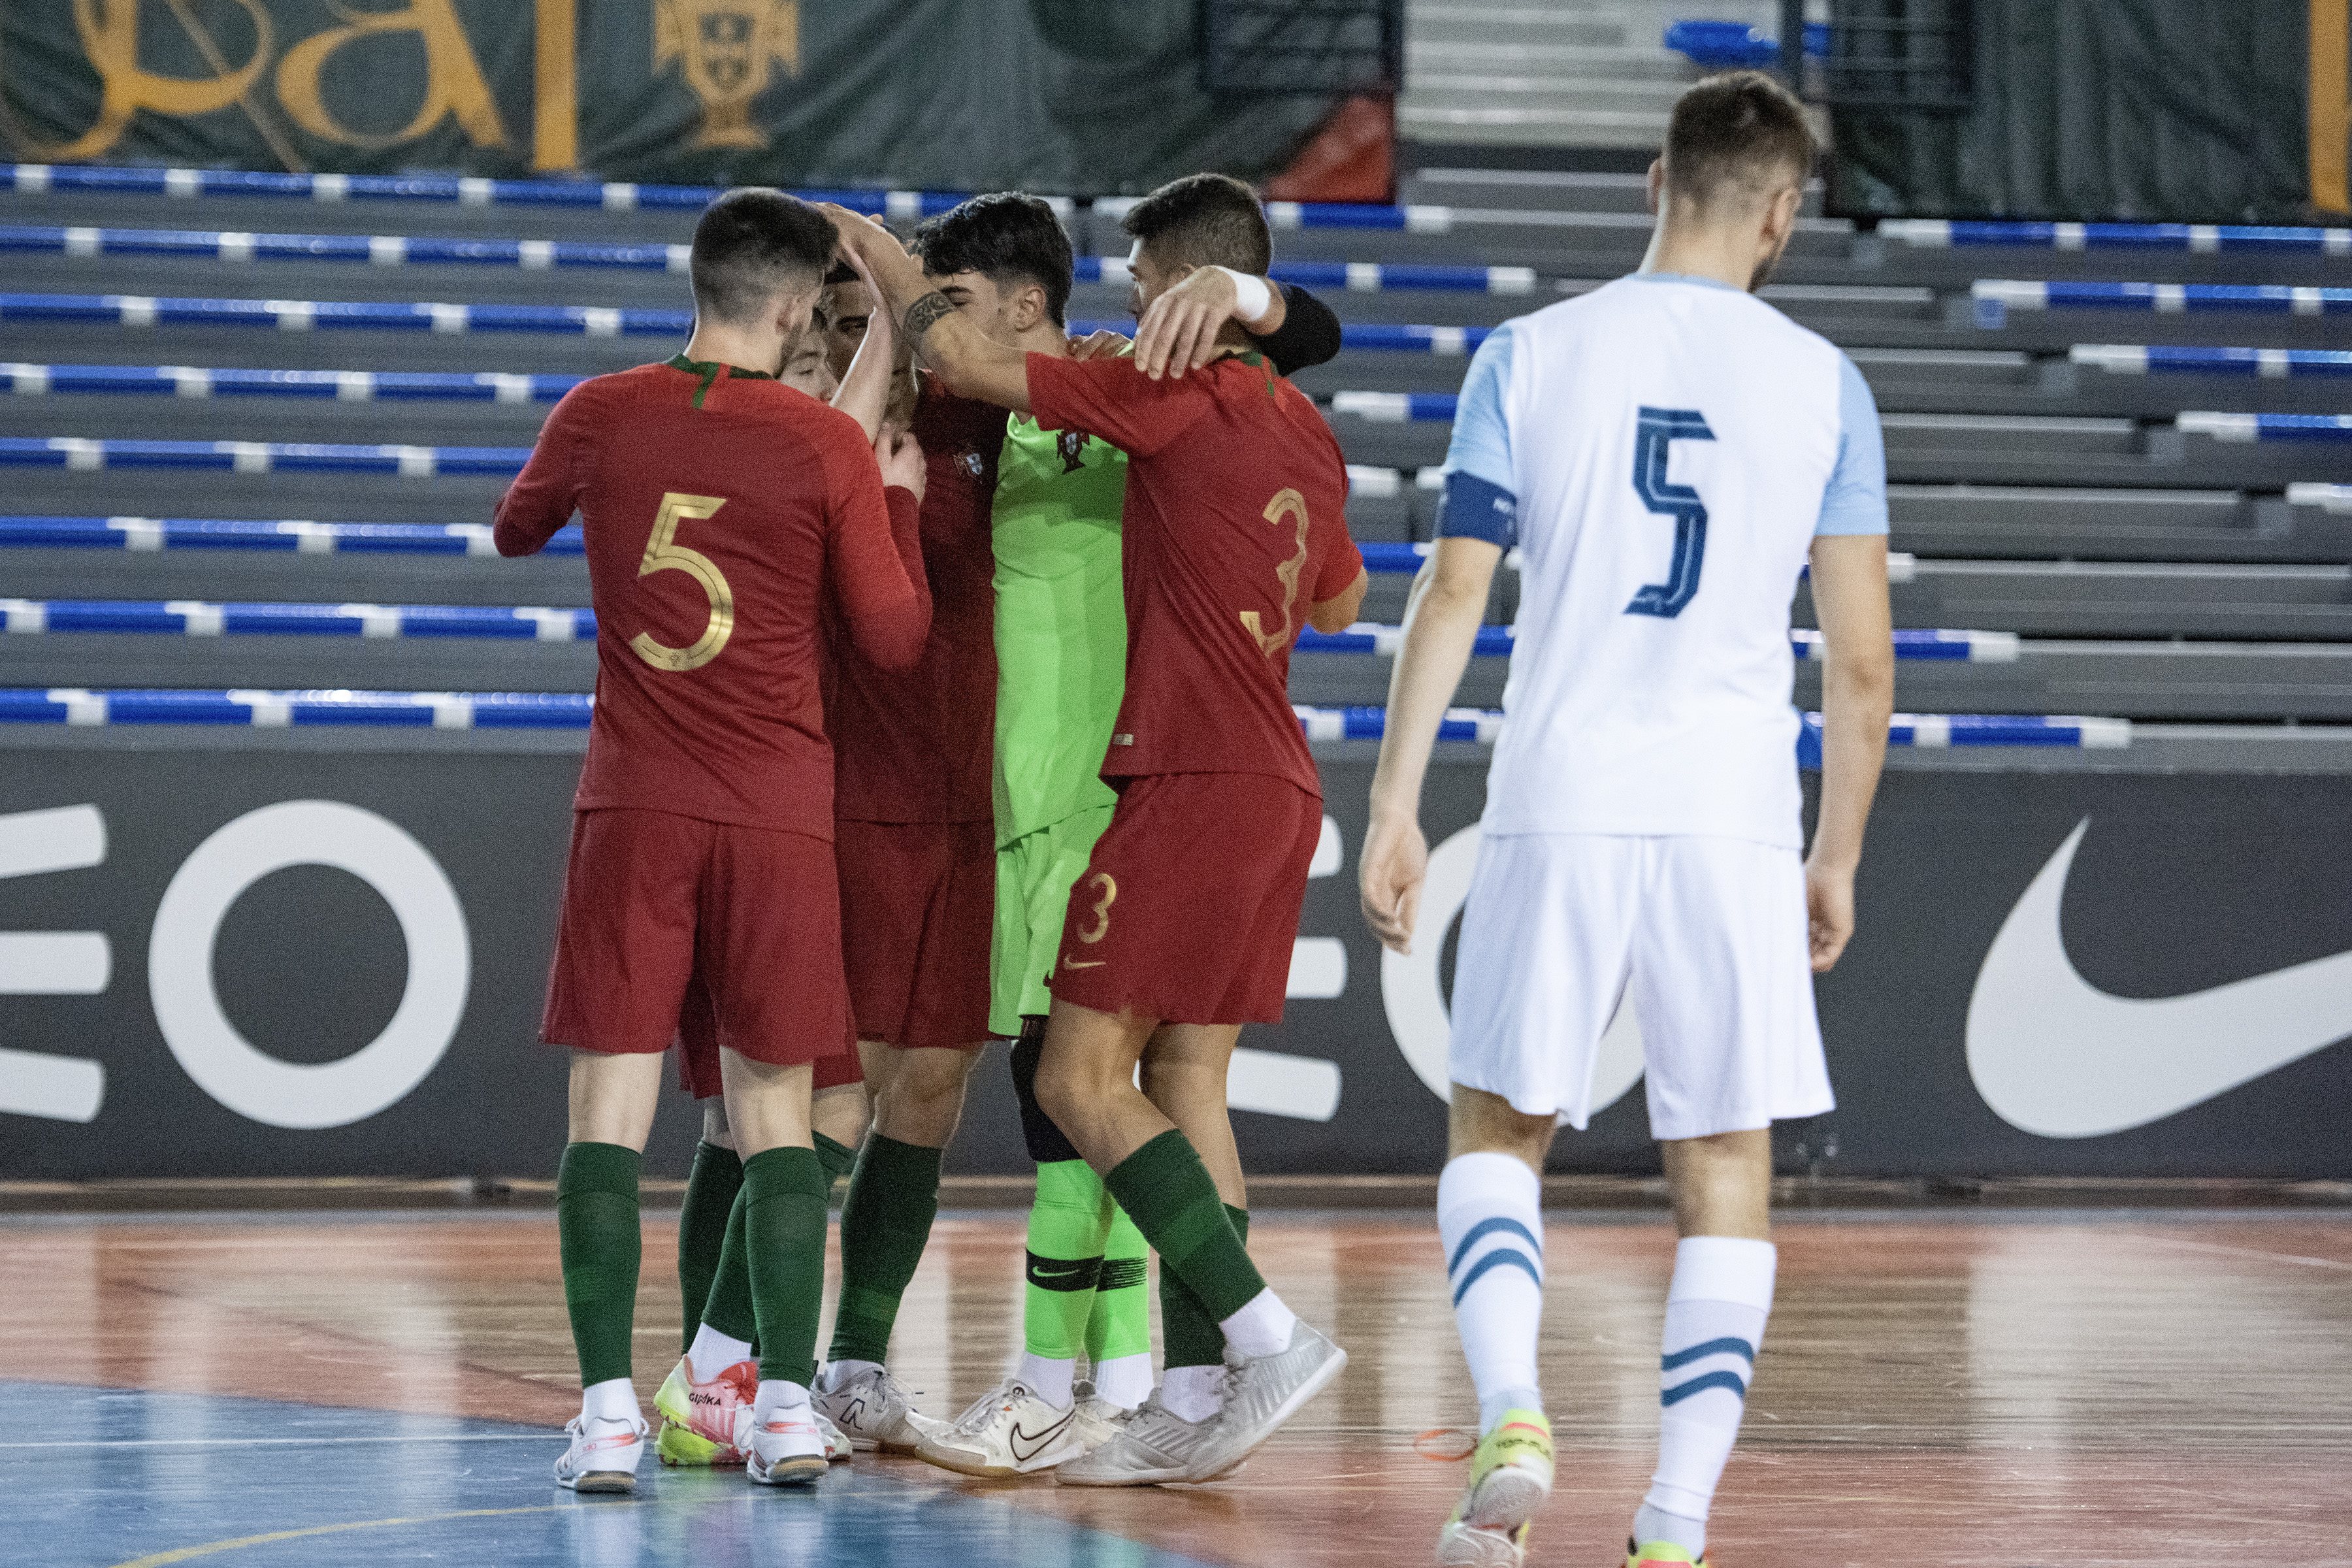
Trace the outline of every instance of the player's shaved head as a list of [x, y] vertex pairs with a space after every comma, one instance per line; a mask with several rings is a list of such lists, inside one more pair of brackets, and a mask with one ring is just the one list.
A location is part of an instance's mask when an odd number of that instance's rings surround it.
[[1678, 202], [1704, 210], [1748, 206], [1763, 202], [1791, 183], [1801, 186], [1810, 174], [1816, 153], [1815, 138], [1800, 100], [1779, 79], [1759, 70], [1739, 70], [1706, 78], [1685, 90], [1673, 110], [1663, 154], [1664, 187]]
[[977, 272], [1004, 289], [1033, 282], [1045, 292], [1047, 315], [1057, 327], [1064, 323], [1074, 268], [1072, 244], [1053, 208], [1041, 198], [1022, 193], [1003, 192], [975, 195], [945, 213], [926, 221], [914, 232], [913, 247], [929, 276], [945, 277], [966, 272]]
[[1131, 208], [1121, 220], [1121, 227], [1139, 243], [1160, 267], [1169, 268], [1222, 266], [1250, 276], [1264, 276], [1272, 263], [1271, 235], [1255, 193], [1246, 184], [1225, 175], [1203, 173], [1180, 178], [1160, 187]]
[[814, 292], [832, 266], [838, 238], [832, 222], [812, 205], [772, 188], [744, 187], [728, 191], [712, 201], [697, 223], [690, 251], [691, 287], [698, 313], [707, 320], [733, 326], [750, 325], [765, 313], [781, 292]]

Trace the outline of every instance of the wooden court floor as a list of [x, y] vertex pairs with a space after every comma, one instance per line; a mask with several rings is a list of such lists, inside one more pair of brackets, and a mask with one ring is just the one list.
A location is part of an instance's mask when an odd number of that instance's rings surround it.
[[[577, 1397], [550, 1213], [521, 1210], [451, 1217], [380, 1215], [0, 1220], [0, 1563], [86, 1568], [201, 1561], [244, 1566], [318, 1563], [850, 1563], [1285, 1568], [1422, 1563], [1465, 1470], [1417, 1436], [1472, 1419], [1432, 1225], [1421, 1215], [1262, 1215], [1252, 1246], [1286, 1297], [1351, 1351], [1349, 1372], [1232, 1482], [1207, 1489], [1108, 1493], [969, 1483], [911, 1461], [861, 1457], [808, 1499], [754, 1492], [737, 1477], [646, 1470], [641, 1498], [620, 1505], [560, 1495], [544, 1479]], [[1781, 1285], [1747, 1419], [1712, 1524], [1717, 1565], [2352, 1564], [2352, 1214], [1886, 1213], [1794, 1217], [1780, 1227]], [[1560, 1449], [1560, 1488], [1535, 1530], [1531, 1563], [1612, 1564], [1649, 1468], [1656, 1413], [1655, 1343], [1672, 1237], [1652, 1215], [1558, 1215], [1551, 1223], [1543, 1355]], [[947, 1415], [989, 1385], [1017, 1348], [1022, 1216], [944, 1215], [900, 1321], [893, 1360], [932, 1412]], [[671, 1221], [649, 1215], [637, 1335], [637, 1385], [647, 1401], [678, 1350]]]

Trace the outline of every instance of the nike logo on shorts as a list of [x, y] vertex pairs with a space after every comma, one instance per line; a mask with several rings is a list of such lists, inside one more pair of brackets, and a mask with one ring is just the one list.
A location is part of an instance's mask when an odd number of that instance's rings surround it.
[[1104, 966], [1108, 961], [1076, 961], [1065, 956], [1062, 961], [1062, 967], [1066, 970], [1073, 970]]

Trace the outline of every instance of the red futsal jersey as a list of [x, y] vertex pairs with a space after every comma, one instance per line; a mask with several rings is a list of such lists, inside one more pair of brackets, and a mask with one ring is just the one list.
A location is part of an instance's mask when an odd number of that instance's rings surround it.
[[928, 374], [922, 376], [911, 431], [926, 456], [927, 483], [920, 512], [921, 550], [933, 608], [929, 636], [913, 668], [893, 671], [852, 656], [839, 660], [830, 725], [837, 756], [835, 813], [842, 819], [899, 824], [944, 824], [992, 821], [992, 768], [995, 687], [991, 509], [1008, 411], [954, 395]]
[[1195, 773], [1247, 773], [1280, 776], [1320, 798], [1319, 779], [1286, 692], [1289, 655], [1312, 605], [1345, 592], [1363, 565], [1344, 522], [1347, 472], [1337, 441], [1312, 403], [1255, 353], [1224, 358], [1181, 378], [1148, 379], [1128, 357], [1087, 360], [1031, 353], [1026, 379], [1034, 418], [1045, 426], [1086, 431], [1129, 454], [1122, 540], [1128, 648], [1126, 691], [1103, 771], [1106, 776]]
[[590, 742], [574, 809], [635, 808], [832, 838], [835, 770], [820, 692], [825, 646], [820, 615], [828, 602], [867, 661], [905, 667], [919, 654], [929, 616], [910, 491], [885, 487], [856, 420], [768, 377], [681, 357], [594, 378], [572, 389], [551, 413], [527, 465], [498, 506], [494, 539], [504, 556], [535, 552], [576, 510], [581, 514], [598, 626], [598, 673]]

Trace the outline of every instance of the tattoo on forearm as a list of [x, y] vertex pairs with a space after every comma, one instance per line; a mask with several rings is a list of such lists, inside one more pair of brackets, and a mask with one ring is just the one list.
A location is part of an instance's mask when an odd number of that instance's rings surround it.
[[953, 313], [955, 309], [943, 293], [934, 290], [919, 298], [909, 306], [906, 313], [904, 325], [907, 337], [911, 342], [920, 343], [928, 331], [943, 318]]

